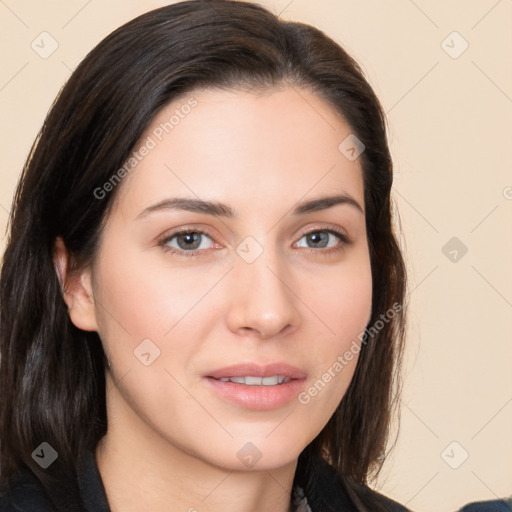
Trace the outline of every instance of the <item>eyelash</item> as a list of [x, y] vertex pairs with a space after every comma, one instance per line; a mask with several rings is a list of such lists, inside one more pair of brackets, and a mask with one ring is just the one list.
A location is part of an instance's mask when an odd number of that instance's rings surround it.
[[[169, 252], [178, 256], [187, 258], [196, 257], [201, 253], [207, 252], [205, 250], [195, 249], [190, 251], [178, 250], [165, 245], [176, 236], [187, 234], [197, 234], [204, 235], [213, 240], [213, 238], [206, 232], [200, 229], [182, 228], [173, 232], [159, 241], [158, 244], [165, 253]], [[348, 236], [337, 229], [330, 227], [329, 228], [315, 229], [306, 232], [301, 235], [299, 239], [314, 233], [327, 233], [335, 235], [341, 242], [336, 246], [325, 249], [305, 248], [301, 248], [310, 253], [321, 253], [328, 255], [339, 251], [352, 244], [353, 242]]]

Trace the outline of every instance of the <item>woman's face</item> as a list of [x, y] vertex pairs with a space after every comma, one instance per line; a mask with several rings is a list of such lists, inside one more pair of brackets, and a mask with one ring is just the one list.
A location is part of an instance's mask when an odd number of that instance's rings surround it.
[[357, 153], [341, 143], [352, 133], [349, 125], [327, 104], [307, 90], [285, 87], [258, 94], [243, 91], [199, 90], [167, 106], [155, 118], [140, 141], [137, 152], [120, 182], [91, 270], [81, 275], [85, 289], [93, 292], [90, 305], [71, 313], [76, 325], [97, 330], [112, 367], [106, 371], [109, 426], [151, 451], [185, 454], [228, 469], [275, 468], [292, 462], [323, 428], [341, 400], [351, 380], [357, 360], [358, 335], [365, 329], [371, 312], [371, 272], [365, 226], [362, 170]]

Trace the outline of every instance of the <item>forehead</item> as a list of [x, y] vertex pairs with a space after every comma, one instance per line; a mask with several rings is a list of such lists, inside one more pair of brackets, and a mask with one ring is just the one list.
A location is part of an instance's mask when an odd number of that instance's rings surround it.
[[149, 202], [162, 199], [167, 195], [181, 194], [191, 197], [211, 198], [233, 203], [235, 207], [249, 205], [251, 200], [259, 201], [260, 207], [264, 207], [266, 203], [283, 205], [306, 196], [327, 192], [348, 192], [363, 205], [363, 186], [360, 159], [349, 160], [338, 146], [353, 133], [351, 128], [341, 115], [329, 104], [308, 90], [285, 86], [256, 93], [239, 90], [204, 89], [192, 91], [169, 104], [156, 115], [141, 138], [135, 152], [137, 157], [133, 167], [123, 181], [119, 201], [129, 203], [130, 207], [141, 208]]

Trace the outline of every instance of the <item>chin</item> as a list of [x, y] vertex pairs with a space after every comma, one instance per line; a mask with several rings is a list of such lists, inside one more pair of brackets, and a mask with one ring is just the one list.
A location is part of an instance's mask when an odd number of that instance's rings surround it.
[[276, 470], [296, 463], [296, 460], [307, 444], [298, 439], [295, 440], [276, 433], [268, 435], [237, 437], [229, 441], [227, 446], [222, 443], [217, 444], [222, 453], [210, 453], [211, 461], [218, 461], [214, 464], [231, 471], [265, 471]]

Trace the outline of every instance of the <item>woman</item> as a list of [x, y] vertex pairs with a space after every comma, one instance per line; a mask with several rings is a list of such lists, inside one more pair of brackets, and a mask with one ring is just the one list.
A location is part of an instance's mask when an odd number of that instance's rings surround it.
[[338, 45], [312, 26], [282, 21], [258, 5], [241, 2], [198, 0], [171, 5], [148, 13], [121, 27], [98, 45], [77, 68], [52, 107], [26, 165], [16, 195], [1, 279], [1, 435], [0, 474], [3, 490], [0, 510], [104, 510], [273, 511], [406, 510], [368, 487], [384, 460], [404, 333], [405, 269], [392, 227], [391, 204], [392, 167], [382, 107], [355, 61]]

